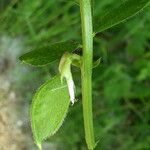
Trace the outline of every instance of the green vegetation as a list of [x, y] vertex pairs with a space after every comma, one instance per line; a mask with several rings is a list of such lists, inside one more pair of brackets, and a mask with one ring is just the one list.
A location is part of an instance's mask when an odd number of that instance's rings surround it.
[[[95, 0], [93, 8], [93, 14], [97, 20], [98, 23], [107, 20], [104, 25], [100, 27], [96, 25], [96, 32], [106, 30], [95, 35], [94, 42], [94, 61], [96, 61], [100, 56], [102, 61], [98, 67], [93, 69], [93, 106], [94, 130], [96, 138], [98, 142], [96, 149], [113, 150], [111, 149], [122, 150], [149, 150], [150, 136], [149, 118], [150, 104], [149, 100], [150, 98], [150, 46], [149, 42], [150, 36], [150, 6], [148, 6], [141, 12], [129, 21], [107, 30], [109, 21], [113, 16], [112, 11], [98, 20], [99, 16], [102, 16], [108, 10], [115, 10], [117, 14], [121, 15], [117, 9], [121, 3], [119, 0], [112, 0], [108, 1], [102, 0]], [[19, 37], [23, 39], [24, 49], [22, 53], [32, 50], [38, 51], [39, 49], [44, 51], [48, 50], [52, 43], [73, 40], [81, 43], [81, 31], [79, 5], [78, 1], [64, 0], [49, 0], [51, 1], [41, 0], [37, 1], [33, 0], [25, 0], [19, 1], [15, 0], [7, 1], [2, 0], [3, 7], [0, 7], [0, 31], [1, 35], [7, 35], [14, 38]], [[77, 89], [76, 93], [78, 101], [74, 106], [70, 108], [68, 115], [60, 131], [53, 137], [48, 140], [51, 141], [57, 142], [61, 149], [83, 150], [86, 149], [84, 134], [82, 110], [81, 104], [80, 73], [78, 69], [73, 68], [73, 75]], [[62, 53], [55, 62], [52, 56], [53, 63], [45, 62], [48, 66], [40, 69], [41, 73], [33, 76], [41, 81], [49, 79], [49, 74], [55, 74], [58, 69], [58, 62], [63, 52]], [[126, 12], [124, 17], [115, 19], [115, 22], [110, 22], [110, 27], [120, 22], [124, 21], [125, 18], [133, 15], [134, 11], [140, 10], [145, 5], [147, 1], [141, 0], [140, 7], [137, 7], [139, 0], [132, 0], [135, 10], [128, 14]], [[75, 43], [75, 47], [71, 47], [70, 51], [78, 46]], [[122, 11], [124, 8], [122, 3], [122, 5]], [[127, 5], [129, 1], [127, 0]]]
[[[61, 84], [60, 76], [56, 76], [56, 77], [52, 79], [43, 85], [37, 92], [33, 100], [32, 105], [32, 109], [31, 114], [32, 118], [32, 127], [35, 138], [37, 145], [41, 145], [42, 141], [48, 137], [48, 136], [52, 135], [59, 129], [63, 122], [67, 112], [69, 105], [69, 97], [68, 93], [67, 86], [66, 84]], [[49, 126], [49, 122], [51, 123]]]

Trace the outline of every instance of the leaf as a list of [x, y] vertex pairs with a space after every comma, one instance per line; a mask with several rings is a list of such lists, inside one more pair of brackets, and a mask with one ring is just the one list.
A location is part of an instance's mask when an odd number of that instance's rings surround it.
[[99, 66], [101, 62], [101, 58], [97, 59], [94, 63], [93, 61], [93, 68], [95, 68]]
[[39, 147], [41, 145], [42, 141], [48, 137], [53, 135], [60, 127], [61, 126], [68, 111], [70, 100], [68, 90], [66, 83], [64, 84], [61, 83], [60, 76], [58, 75], [41, 86], [34, 96], [32, 105], [31, 110], [31, 122], [33, 134], [36, 143]]
[[69, 41], [65, 42], [63, 42], [57, 43], [37, 49], [23, 55], [19, 58], [22, 62], [33, 65], [34, 66], [41, 66], [49, 64], [52, 62], [53, 62], [58, 59], [60, 59], [64, 52], [69, 51], [67, 52], [71, 52], [78, 47], [78, 43], [73, 42]]
[[118, 24], [135, 15], [140, 11], [148, 4], [150, 0], [123, 0], [122, 4], [121, 4], [117, 7], [110, 10], [104, 15], [100, 17], [95, 17], [94, 20], [94, 25], [95, 33], [101, 32]]

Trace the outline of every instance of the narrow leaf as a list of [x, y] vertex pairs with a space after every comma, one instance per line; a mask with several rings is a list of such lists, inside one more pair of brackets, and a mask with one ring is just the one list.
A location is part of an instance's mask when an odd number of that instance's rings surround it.
[[107, 11], [108, 12], [104, 13], [105, 15], [100, 16], [102, 17], [95, 17], [94, 20], [94, 25], [95, 33], [101, 32], [118, 24], [131, 17], [135, 15], [140, 11], [148, 4], [150, 0], [123, 0], [121, 4], [117, 7]]
[[37, 145], [41, 145], [42, 141], [48, 137], [51, 136], [59, 129], [63, 122], [68, 110], [70, 101], [69, 96], [68, 89], [66, 83], [62, 84], [60, 78], [60, 76], [57, 76], [47, 82], [39, 88], [39, 89], [36, 93], [33, 99], [33, 101], [31, 109], [31, 121], [32, 129], [35, 141]]
[[97, 59], [94, 63], [93, 61], [93, 68], [95, 68], [99, 66], [101, 62], [101, 58]]
[[69, 42], [63, 42], [57, 43], [37, 49], [23, 55], [19, 58], [22, 62], [33, 65], [34, 66], [41, 66], [46, 65], [50, 63], [56, 61], [54, 60], [60, 59], [64, 52], [69, 51], [67, 52], [71, 52], [78, 47], [78, 44], [77, 43], [68, 41]]

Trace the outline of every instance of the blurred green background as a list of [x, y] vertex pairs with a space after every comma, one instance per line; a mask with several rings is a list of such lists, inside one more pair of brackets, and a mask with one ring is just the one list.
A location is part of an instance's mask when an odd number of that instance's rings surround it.
[[[81, 33], [79, 7], [77, 4], [78, 1], [68, 0], [0, 0], [0, 132], [0, 150], [32, 150], [36, 149], [33, 143], [30, 127], [29, 109], [32, 97], [36, 90], [39, 86], [58, 72], [58, 62], [42, 68], [35, 68], [21, 63], [17, 58], [22, 54], [31, 50], [51, 43], [73, 39], [81, 42]], [[101, 57], [101, 63], [98, 67], [93, 69], [93, 107], [95, 135], [98, 142], [96, 150], [150, 150], [150, 5], [143, 12], [123, 23], [113, 28], [96, 35], [94, 42], [94, 59]], [[78, 92], [76, 92], [78, 101], [74, 106], [70, 106], [70, 109], [63, 125], [57, 134], [46, 141], [44, 145], [44, 150], [86, 150], [86, 146], [84, 138], [84, 134], [82, 110], [81, 96], [80, 73], [79, 69], [73, 68], [73, 74]], [[119, 4], [124, 0], [95, 0], [94, 4], [93, 13], [95, 15], [106, 13], [106, 10]], [[9, 120], [12, 119], [12, 114], [17, 115], [16, 120], [9, 124]], [[11, 134], [12, 130], [11, 125], [16, 125], [14, 132], [19, 129], [17, 133]], [[9, 128], [2, 130], [2, 121], [4, 121], [4, 129], [8, 124]], [[20, 141], [13, 139], [17, 138], [20, 140], [21, 136], [26, 136]], [[7, 130], [9, 131], [7, 139], [5, 138]], [[11, 112], [12, 107], [14, 107], [15, 112]], [[6, 111], [10, 113], [4, 117]], [[8, 110], [2, 111], [4, 107]], [[16, 144], [15, 148], [11, 145]]]

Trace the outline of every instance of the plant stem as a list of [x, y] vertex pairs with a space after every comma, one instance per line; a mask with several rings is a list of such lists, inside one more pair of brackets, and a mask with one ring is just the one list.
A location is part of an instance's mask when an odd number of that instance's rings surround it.
[[82, 34], [83, 52], [83, 57], [81, 69], [82, 87], [82, 96], [84, 123], [85, 133], [85, 137], [87, 145], [89, 150], [93, 150], [95, 146], [94, 134], [93, 129], [93, 123], [92, 104], [92, 72], [93, 54], [93, 30], [92, 19], [91, 0], [80, 0], [81, 21], [82, 27]]
[[42, 150], [42, 145], [41, 144], [37, 144], [39, 150]]

